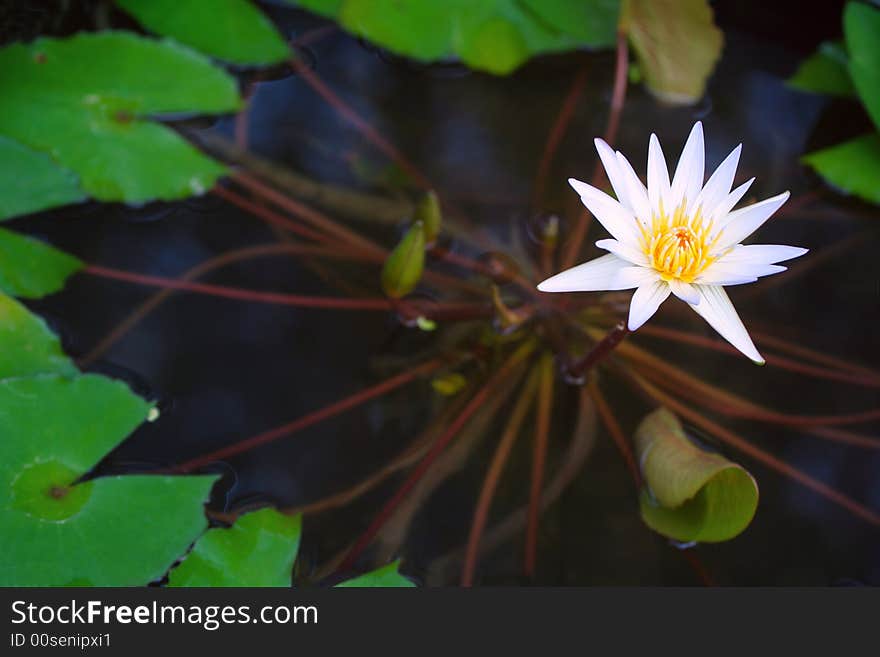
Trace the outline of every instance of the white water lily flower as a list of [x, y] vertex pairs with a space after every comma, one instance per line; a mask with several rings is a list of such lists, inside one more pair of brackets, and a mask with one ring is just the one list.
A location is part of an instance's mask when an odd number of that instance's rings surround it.
[[704, 184], [704, 142], [701, 122], [697, 122], [691, 131], [670, 183], [665, 159], [656, 135], [650, 135], [646, 189], [625, 157], [599, 138], [594, 141], [617, 200], [585, 182], [568, 179], [586, 207], [614, 238], [600, 240], [595, 244], [610, 253], [562, 272], [537, 285], [542, 292], [578, 292], [634, 289], [627, 326], [633, 332], [650, 318], [671, 293], [687, 303], [723, 337], [755, 363], [764, 363], [722, 286], [749, 283], [787, 269], [776, 264], [805, 254], [808, 249], [779, 245], [741, 245], [741, 241], [758, 229], [790, 196], [787, 192], [733, 211], [755, 178], [731, 190], [742, 146], [737, 146]]

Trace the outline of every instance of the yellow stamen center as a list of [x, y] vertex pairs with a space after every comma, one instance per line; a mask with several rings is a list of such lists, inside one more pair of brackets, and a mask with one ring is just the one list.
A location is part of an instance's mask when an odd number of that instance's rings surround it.
[[714, 231], [714, 221], [704, 222], [700, 207], [690, 216], [685, 211], [686, 204], [684, 200], [671, 215], [665, 213], [661, 204], [659, 212], [653, 215], [649, 226], [639, 225], [642, 235], [642, 247], [651, 267], [660, 273], [662, 280], [669, 281], [675, 279], [691, 284], [706, 268], [718, 259], [721, 254], [714, 252], [720, 237], [721, 231]]

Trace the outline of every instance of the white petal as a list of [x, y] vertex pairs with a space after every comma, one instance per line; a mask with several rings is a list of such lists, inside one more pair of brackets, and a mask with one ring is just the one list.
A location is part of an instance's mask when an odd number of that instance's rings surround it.
[[612, 239], [604, 239], [596, 242], [596, 246], [602, 249], [606, 250], [635, 265], [646, 267], [649, 263], [648, 259], [642, 250]]
[[659, 211], [661, 205], [665, 212], [673, 212], [674, 208], [669, 207], [671, 190], [667, 166], [661, 145], [655, 134], [651, 134], [649, 142], [647, 179], [648, 197], [651, 208], [655, 211]]
[[718, 260], [717, 264], [749, 263], [766, 264], [773, 264], [789, 260], [808, 253], [808, 249], [798, 247], [782, 245], [737, 245]]
[[750, 235], [762, 225], [789, 198], [789, 191], [735, 211], [728, 216], [728, 221], [724, 227], [721, 239], [717, 245], [719, 249], [724, 249], [737, 244]]
[[737, 168], [742, 148], [741, 143], [724, 160], [710, 177], [696, 199], [694, 207], [703, 207], [703, 217], [706, 217], [706, 210], [712, 211], [725, 200], [730, 192]]
[[713, 209], [704, 212], [704, 216], [708, 219], [714, 220], [717, 226], [722, 227], [727, 223], [730, 213], [734, 206], [738, 203], [748, 190], [754, 181], [753, 177], [733, 190], [730, 194]]
[[614, 238], [625, 243], [635, 245], [639, 243], [640, 235], [635, 218], [624, 206], [600, 190], [586, 183], [571, 178], [567, 181], [579, 194], [583, 203], [588, 209]]
[[677, 207], [683, 200], [687, 200], [688, 208], [692, 208], [703, 185], [704, 171], [704, 144], [702, 124], [698, 121], [693, 127], [681, 154], [672, 183], [671, 200]]
[[676, 297], [692, 305], [697, 305], [700, 301], [700, 297], [693, 285], [673, 278], [669, 283], [671, 291]]
[[569, 269], [547, 279], [537, 286], [541, 292], [571, 292], [606, 291], [632, 289], [648, 282], [656, 277], [656, 273], [649, 269], [634, 266], [612, 254], [608, 254]]
[[630, 331], [635, 331], [653, 316], [662, 303], [670, 294], [670, 287], [665, 281], [655, 280], [638, 287], [632, 297], [628, 321], [628, 327]]
[[639, 221], [646, 225], [650, 224], [652, 212], [652, 208], [648, 200], [647, 190], [638, 177], [630, 163], [624, 155], [618, 151], [616, 155], [621, 175], [626, 185], [626, 191], [632, 212]]
[[702, 285], [695, 286], [701, 297], [700, 304], [691, 307], [706, 320], [718, 333], [750, 359], [759, 364], [766, 362], [755, 347], [749, 335], [725, 291], [720, 286]]
[[631, 209], [628, 197], [626, 193], [626, 185], [620, 171], [616, 156], [614, 151], [603, 139], [595, 138], [594, 143], [610, 183], [614, 191], [618, 201], [625, 207]]
[[735, 263], [723, 263], [719, 260], [708, 267], [700, 276], [697, 282], [701, 284], [712, 285], [736, 285], [755, 281], [760, 277], [776, 274], [786, 270], [784, 266], [770, 264], [741, 262]]

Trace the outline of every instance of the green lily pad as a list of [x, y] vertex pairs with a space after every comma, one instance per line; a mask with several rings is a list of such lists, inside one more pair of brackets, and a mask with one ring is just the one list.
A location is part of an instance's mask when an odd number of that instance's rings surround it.
[[84, 200], [86, 195], [79, 186], [78, 178], [73, 172], [58, 165], [46, 154], [33, 150], [18, 142], [0, 135], [0, 220], [2, 220]]
[[586, 2], [574, 2], [563, 0], [548, 1], [544, 0], [520, 0], [522, 4], [554, 28], [575, 37], [583, 43], [595, 47], [610, 47], [615, 44], [617, 27], [620, 11], [620, 0], [593, 0]]
[[849, 71], [854, 85], [868, 112], [878, 129], [880, 129], [880, 10], [863, 3], [849, 2], [844, 11], [844, 32], [847, 50], [850, 54]]
[[421, 279], [424, 269], [426, 240], [423, 222], [419, 221], [412, 225], [402, 239], [387, 257], [383, 267], [381, 279], [383, 289], [386, 295], [393, 298], [400, 298], [413, 291]]
[[31, 376], [37, 374], [57, 374], [65, 376], [74, 376], [79, 373], [72, 362], [63, 352], [57, 336], [49, 330], [44, 321], [11, 297], [0, 293], [0, 354], [0, 379]]
[[377, 588], [381, 587], [390, 588], [413, 588], [417, 586], [410, 580], [399, 573], [400, 559], [391, 563], [372, 571], [348, 580], [336, 585], [337, 588]]
[[758, 487], [754, 479], [745, 469], [716, 453], [707, 451], [688, 439], [678, 418], [665, 408], [660, 408], [646, 417], [637, 429], [635, 436], [636, 450], [645, 483], [639, 500], [642, 519], [651, 528], [661, 534], [678, 541], [720, 542], [732, 539], [746, 529], [754, 516], [758, 501]]
[[169, 587], [287, 587], [291, 585], [292, 569], [299, 547], [301, 528], [301, 516], [288, 516], [268, 507], [240, 516], [231, 527], [210, 529], [196, 543], [192, 550], [179, 565], [169, 573]]
[[174, 199], [206, 192], [226, 169], [197, 150], [170, 129], [147, 119], [154, 116], [235, 111], [241, 105], [234, 79], [203, 56], [171, 41], [154, 41], [130, 33], [109, 31], [95, 34], [79, 34], [66, 39], [40, 39], [28, 44], [14, 44], [0, 49], [0, 92], [5, 108], [0, 114], [0, 133], [48, 154], [79, 176], [82, 189], [100, 200], [142, 202], [157, 199]]
[[152, 406], [132, 393], [125, 384], [92, 374], [69, 379], [51, 375], [0, 380], [0, 490], [6, 491], [0, 497], [0, 586], [58, 586], [63, 585], [128, 586], [143, 585], [162, 576], [176, 559], [206, 527], [203, 506], [216, 476], [107, 476], [83, 482], [78, 480], [146, 418]]
[[723, 35], [714, 23], [712, 10], [706, 0], [623, 0], [621, 21], [639, 58], [640, 69], [649, 90], [658, 97], [670, 103], [687, 104], [696, 102], [703, 96], [708, 78], [721, 54]]
[[34, 239], [0, 228], [0, 291], [19, 297], [32, 298], [39, 298], [62, 289], [67, 278], [82, 267], [82, 263], [76, 258]]
[[510, 73], [532, 56], [584, 47], [603, 47], [613, 44], [619, 7], [618, 0], [587, 0], [577, 3], [566, 0], [421, 0], [417, 2], [400, 2], [396, 0], [297, 0], [297, 4], [329, 18], [334, 18], [347, 30], [402, 55], [426, 62], [457, 58], [473, 68], [500, 75]]
[[880, 204], [880, 134], [872, 133], [804, 156], [802, 160], [813, 168], [832, 186], [845, 193], [853, 194], [876, 204]]
[[234, 64], [247, 65], [264, 65], [277, 63], [286, 59], [290, 54], [289, 48], [270, 20], [248, 0], [149, 0], [115, 0], [116, 4], [133, 16], [143, 27], [152, 32], [169, 37], [211, 56]]
[[795, 74], [788, 81], [789, 85], [800, 90], [817, 93], [850, 98], [856, 96], [848, 68], [848, 57], [844, 45], [839, 42], [823, 42], [815, 53], [802, 62]]

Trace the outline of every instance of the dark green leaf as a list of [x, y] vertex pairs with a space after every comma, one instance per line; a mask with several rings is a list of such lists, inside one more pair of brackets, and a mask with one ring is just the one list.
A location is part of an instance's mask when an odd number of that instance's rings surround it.
[[845, 193], [853, 194], [876, 204], [880, 204], [880, 134], [872, 133], [804, 156], [803, 161], [812, 167], [832, 186]]
[[180, 565], [173, 569], [169, 575], [169, 587], [286, 587], [291, 585], [291, 572], [299, 547], [301, 528], [301, 516], [288, 516], [268, 507], [239, 517], [230, 528], [217, 528], [206, 531]]
[[624, 0], [622, 7], [622, 23], [639, 58], [640, 69], [650, 91], [667, 102], [687, 104], [696, 102], [703, 96], [708, 78], [720, 56], [724, 37], [714, 23], [712, 10], [706, 0]]
[[66, 376], [73, 376], [79, 373], [68, 357], [63, 353], [58, 338], [48, 328], [43, 320], [10, 297], [0, 293], [0, 373], [0, 380], [12, 377], [23, 377], [39, 374], [58, 374]]
[[116, 4], [135, 17], [141, 25], [152, 32], [172, 38], [213, 57], [236, 64], [247, 65], [263, 65], [276, 63], [284, 60], [290, 55], [290, 51], [270, 20], [248, 0], [134, 0], [115, 0]]
[[399, 573], [400, 559], [387, 565], [357, 577], [345, 581], [337, 585], [337, 587], [353, 588], [370, 587], [376, 588], [381, 587], [412, 588], [416, 586], [413, 582]]
[[123, 383], [91, 374], [72, 379], [50, 376], [0, 380], [0, 501], [0, 586], [58, 586], [62, 585], [129, 586], [142, 585], [160, 577], [206, 527], [203, 506], [216, 476], [108, 476], [76, 483], [146, 418], [152, 406], [133, 394]]
[[382, 287], [387, 296], [394, 298], [399, 298], [407, 295], [416, 287], [421, 279], [424, 268], [426, 239], [422, 222], [415, 222], [403, 238], [387, 257], [382, 270]]
[[572, 2], [568, 0], [521, 0], [522, 4], [554, 28], [568, 34], [593, 47], [609, 47], [614, 45], [620, 10], [620, 0], [594, 0], [587, 2]]
[[842, 42], [823, 42], [815, 53], [802, 62], [795, 74], [787, 81], [790, 86], [805, 91], [844, 97], [855, 97], [855, 91], [848, 70], [848, 57]]
[[880, 9], [856, 2], [848, 2], [844, 12], [844, 31], [847, 49], [850, 55], [849, 71], [856, 89], [868, 112], [878, 129], [880, 129]]
[[2, 220], [84, 200], [87, 195], [80, 189], [77, 177], [73, 172], [58, 165], [47, 155], [31, 149], [13, 140], [0, 136], [0, 220]]
[[640, 497], [641, 514], [645, 523], [660, 534], [679, 541], [719, 542], [729, 540], [744, 531], [753, 518], [758, 502], [758, 489], [755, 480], [740, 466], [713, 452], [706, 451], [688, 439], [677, 417], [664, 407], [646, 416], [635, 433], [636, 451], [646, 486]]
[[171, 41], [160, 42], [121, 32], [106, 32], [97, 34], [79, 34], [67, 39], [41, 39], [29, 44], [16, 44], [0, 49], [0, 94], [5, 108], [0, 114], [0, 132], [33, 148], [50, 153], [56, 160], [79, 175], [82, 188], [100, 200], [140, 202], [155, 199], [173, 199], [205, 192], [226, 169], [205, 156], [171, 130], [145, 119], [157, 115], [201, 112], [214, 113], [236, 110], [240, 103], [234, 79], [202, 56]]
[[34, 239], [0, 228], [0, 291], [15, 296], [29, 298], [38, 298], [57, 291], [63, 287], [67, 277], [82, 267], [82, 263], [78, 259]]

